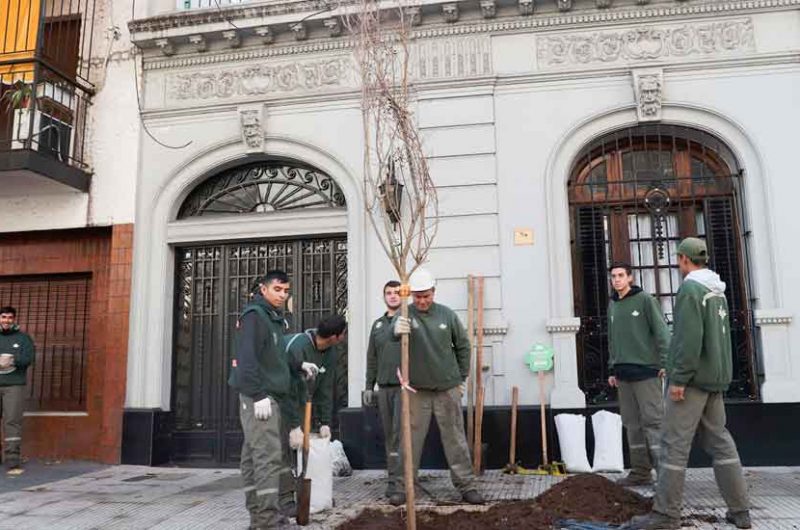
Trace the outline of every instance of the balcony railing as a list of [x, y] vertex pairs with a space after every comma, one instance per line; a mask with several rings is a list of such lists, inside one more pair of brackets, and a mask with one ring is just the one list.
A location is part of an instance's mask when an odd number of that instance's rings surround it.
[[94, 11], [94, 0], [0, 0], [0, 72], [0, 173], [30, 173], [42, 175], [82, 190], [88, 189], [89, 172], [85, 145], [87, 118], [93, 87], [89, 80]]

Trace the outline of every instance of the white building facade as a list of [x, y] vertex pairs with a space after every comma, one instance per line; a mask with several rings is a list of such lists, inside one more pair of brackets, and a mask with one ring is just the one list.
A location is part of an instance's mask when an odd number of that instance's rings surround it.
[[[791, 219], [799, 186], [794, 177], [795, 135], [790, 125], [800, 119], [800, 0], [699, 1], [596, 0], [441, 2], [427, 0], [407, 9], [416, 18], [411, 48], [416, 114], [440, 200], [440, 230], [427, 266], [438, 278], [437, 300], [465, 315], [468, 274], [486, 277], [484, 373], [488, 406], [508, 406], [513, 386], [519, 386], [521, 404], [538, 403], [536, 379], [525, 365], [525, 353], [537, 342], [555, 347], [555, 370], [545, 383], [553, 409], [580, 409], [614, 400], [605, 387], [604, 318], [608, 294], [606, 267], [613, 261], [630, 261], [643, 288], [658, 295], [668, 319], [679, 280], [672, 255], [679, 237], [697, 235], [707, 238], [715, 265], [728, 283], [734, 333], [735, 381], [730, 398], [762, 405], [800, 403], [800, 328], [792, 318], [800, 309], [800, 281]], [[254, 275], [276, 265], [294, 274], [297, 327], [333, 311], [347, 311], [349, 326], [346, 370], [340, 377], [339, 404], [358, 409], [364, 384], [366, 341], [371, 321], [383, 312], [381, 287], [393, 275], [363, 211], [362, 136], [356, 66], [341, 17], [349, 5], [300, 2], [199, 3], [152, 0], [137, 3], [136, 19], [129, 24], [132, 40], [143, 51], [141, 89], [144, 122], [152, 135], [139, 134], [131, 320], [125, 417], [171, 417], [149, 434], [150, 452], [159, 453], [157, 434], [172, 433], [172, 460], [229, 462], [236, 457], [236, 422], [225, 380], [236, 315]]]

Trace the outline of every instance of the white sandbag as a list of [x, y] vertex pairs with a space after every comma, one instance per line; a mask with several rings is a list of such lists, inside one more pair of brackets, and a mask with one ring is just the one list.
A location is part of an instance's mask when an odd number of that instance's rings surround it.
[[343, 447], [342, 443], [338, 440], [333, 440], [330, 445], [332, 460], [333, 476], [338, 477], [351, 476], [353, 471]]
[[575, 473], [591, 472], [591, 467], [588, 461], [585, 437], [585, 417], [581, 415], [571, 414], [559, 414], [555, 416], [555, 422], [558, 434], [561, 457], [566, 467], [568, 472]]
[[622, 472], [624, 468], [622, 436], [622, 421], [620, 415], [605, 410], [592, 414], [592, 425], [594, 433], [595, 447], [593, 465], [593, 472]]
[[333, 484], [332, 459], [329, 439], [316, 437], [312, 436], [309, 441], [309, 463], [305, 478], [311, 478], [311, 489], [310, 512], [315, 513], [332, 508], [333, 504], [332, 494]]

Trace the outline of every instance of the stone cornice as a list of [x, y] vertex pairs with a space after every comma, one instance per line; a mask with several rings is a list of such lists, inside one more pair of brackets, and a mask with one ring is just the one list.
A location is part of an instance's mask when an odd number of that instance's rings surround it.
[[581, 325], [580, 318], [576, 317], [566, 317], [564, 318], [555, 318], [547, 321], [546, 326], [547, 331], [552, 334], [576, 334], [580, 329]]
[[794, 317], [790, 312], [780, 309], [772, 309], [768, 310], [755, 310], [755, 322], [757, 326], [785, 325], [790, 325]]
[[[440, 24], [429, 27], [421, 27], [414, 31], [414, 37], [418, 39], [498, 32], [513, 32], [529, 30], [544, 30], [602, 24], [631, 23], [685, 16], [712, 16], [720, 14], [732, 14], [770, 8], [787, 8], [800, 5], [800, 0], [739, 0], [726, 2], [695, 4], [680, 4], [668, 7], [660, 7], [612, 10], [548, 16], [514, 17], [462, 24]], [[346, 37], [309, 40], [302, 43], [246, 47], [211, 52], [180, 54], [168, 57], [151, 57], [145, 59], [145, 70], [155, 70], [256, 60], [264, 58], [349, 50], [352, 46], [352, 40]], [[146, 46], [144, 41], [138, 45]], [[268, 6], [257, 6], [261, 9]]]

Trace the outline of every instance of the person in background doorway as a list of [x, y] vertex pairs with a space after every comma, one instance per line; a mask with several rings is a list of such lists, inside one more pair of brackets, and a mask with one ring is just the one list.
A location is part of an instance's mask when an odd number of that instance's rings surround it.
[[669, 331], [658, 303], [654, 297], [633, 284], [632, 268], [628, 263], [612, 264], [610, 269], [611, 283], [614, 290], [608, 309], [609, 369], [608, 385], [618, 388], [618, 399], [622, 421], [627, 433], [631, 472], [617, 483], [624, 486], [647, 486], [652, 484], [652, 469], [658, 469], [658, 456], [660, 452], [660, 434], [664, 411], [662, 379], [665, 373], [666, 359], [669, 347]]
[[708, 254], [706, 243], [698, 238], [685, 238], [679, 245], [677, 251], [679, 268], [685, 279], [678, 292], [674, 314], [673, 336], [667, 365], [668, 395], [662, 441], [662, 456], [652, 511], [647, 515], [636, 517], [622, 527], [633, 530], [681, 528], [681, 512], [686, 469], [693, 440], [697, 434], [700, 445], [712, 458], [717, 485], [728, 507], [726, 521], [741, 529], [751, 528], [747, 489], [736, 444], [726, 427], [726, 415], [723, 396], [732, 379], [732, 351], [726, 285], [716, 273], [707, 268]]
[[[400, 367], [400, 342], [394, 339], [392, 329], [393, 320], [400, 308], [400, 282], [393, 280], [384, 284], [383, 293], [386, 312], [373, 323], [368, 341], [366, 379], [366, 388], [362, 396], [362, 402], [365, 407], [371, 407], [377, 403], [383, 429], [387, 467], [387, 485], [385, 494], [389, 499], [396, 493], [400, 471], [399, 445], [400, 435], [401, 388], [397, 374]], [[375, 392], [376, 382], [379, 388]]]
[[3, 420], [3, 462], [7, 472], [11, 476], [23, 473], [21, 456], [22, 430], [27, 370], [35, 358], [34, 344], [30, 336], [22, 331], [16, 321], [17, 313], [13, 306], [0, 307], [0, 408]]

